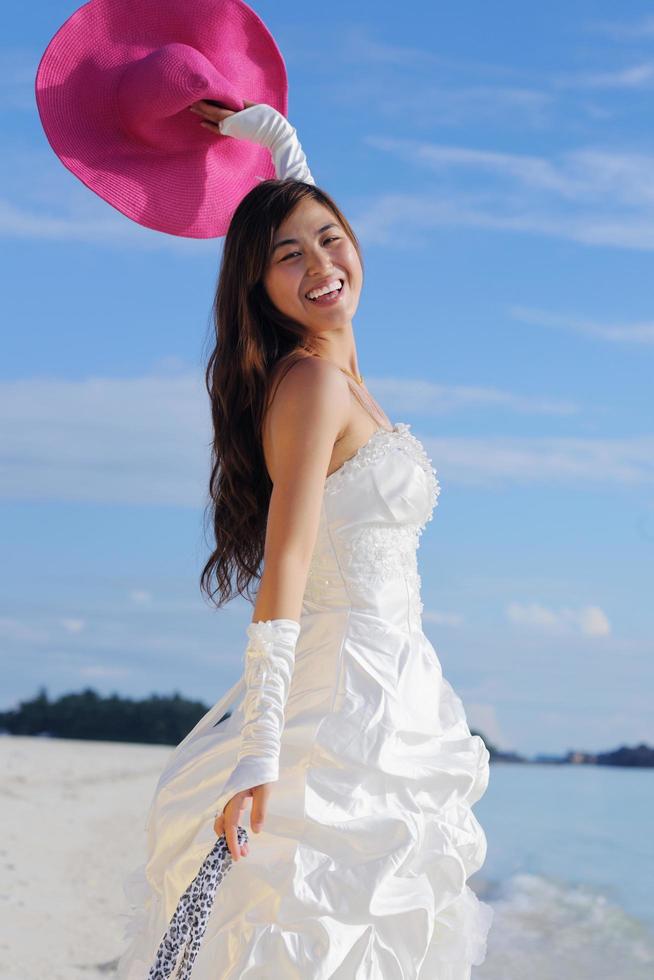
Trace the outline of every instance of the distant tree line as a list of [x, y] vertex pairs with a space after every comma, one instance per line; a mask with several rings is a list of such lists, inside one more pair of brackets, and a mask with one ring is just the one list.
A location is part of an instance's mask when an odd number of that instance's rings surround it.
[[42, 688], [34, 699], [21, 702], [16, 709], [0, 713], [0, 729], [13, 735], [45, 735], [62, 738], [117, 741], [177, 745], [209, 709], [204, 703], [187, 699], [176, 693], [169, 696], [152, 695], [146, 699], [134, 700], [114, 694], [104, 697], [91, 689], [64, 695], [55, 700], [49, 700], [46, 688]]
[[[176, 692], [169, 696], [152, 695], [139, 701], [114, 694], [103, 697], [92, 689], [64, 695], [55, 700], [49, 700], [46, 689], [42, 687], [34, 699], [21, 702], [16, 709], [0, 713], [0, 732], [16, 735], [40, 735], [63, 738], [149, 743], [177, 746], [209, 709], [203, 702], [189, 700]], [[518, 763], [607, 765], [646, 768], [654, 768], [654, 749], [644, 743], [633, 747], [622, 746], [615, 750], [599, 754], [571, 751], [563, 756], [537, 756], [531, 759], [516, 752], [505, 752], [493, 745], [481, 732], [471, 729], [471, 734], [481, 736], [489, 752], [491, 762], [500, 761]], [[228, 710], [215, 724], [230, 716]]]
[[[146, 699], [136, 700], [113, 694], [104, 698], [92, 689], [88, 688], [79, 693], [70, 693], [53, 700], [48, 699], [47, 691], [43, 686], [34, 699], [20, 702], [16, 709], [0, 713], [0, 731], [14, 735], [40, 735], [63, 738], [117, 741], [177, 745], [209, 709], [204, 703], [184, 698], [177, 692], [170, 696], [152, 695]], [[486, 741], [492, 759], [497, 750]], [[230, 716], [228, 710], [215, 724]]]

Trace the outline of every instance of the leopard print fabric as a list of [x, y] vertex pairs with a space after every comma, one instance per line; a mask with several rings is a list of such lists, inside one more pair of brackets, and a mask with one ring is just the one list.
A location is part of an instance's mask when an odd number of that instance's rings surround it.
[[[203, 937], [217, 888], [231, 867], [233, 862], [224, 834], [218, 837], [212, 849], [204, 860], [198, 873], [181, 897], [157, 952], [156, 957], [148, 976], [148, 980], [167, 980], [174, 976], [176, 980], [188, 980]], [[245, 827], [237, 826], [237, 838], [239, 847], [249, 839]]]

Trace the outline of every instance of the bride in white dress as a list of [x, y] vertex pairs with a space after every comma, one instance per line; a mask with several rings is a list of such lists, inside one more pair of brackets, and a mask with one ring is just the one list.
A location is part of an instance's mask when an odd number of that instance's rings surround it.
[[[471, 734], [461, 700], [444, 677], [436, 651], [423, 631], [417, 545], [437, 505], [440, 487], [432, 462], [406, 422], [391, 423], [359, 376], [353, 322], [364, 278], [357, 237], [334, 202], [314, 184], [293, 127], [273, 109], [258, 104], [234, 114], [206, 103], [196, 106], [205, 122], [236, 138], [266, 139], [279, 179], [258, 184], [239, 205], [226, 238], [216, 302], [217, 343], [206, 372], [214, 420], [214, 467], [211, 491], [216, 548], [202, 575], [204, 588], [213, 575], [222, 601], [230, 597], [227, 571], [242, 571], [239, 589], [263, 566], [240, 679], [220, 698], [172, 753], [153, 796], [147, 821], [147, 860], [126, 884], [135, 909], [128, 931], [130, 942], [119, 963], [120, 980], [144, 980], [174, 909], [219, 834], [225, 833], [234, 862], [217, 893], [192, 973], [193, 980], [468, 980], [472, 966], [483, 962], [493, 911], [466, 883], [486, 859], [486, 837], [471, 808], [489, 785], [489, 753], [481, 737]], [[250, 844], [239, 848], [235, 827], [244, 824], [250, 804]], [[323, 284], [331, 291], [318, 301], [306, 295]]]

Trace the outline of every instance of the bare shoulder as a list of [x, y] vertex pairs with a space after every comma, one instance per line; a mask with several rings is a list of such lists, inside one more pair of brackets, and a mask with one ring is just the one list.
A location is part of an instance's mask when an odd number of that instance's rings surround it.
[[[317, 417], [337, 418], [339, 431], [346, 423], [350, 400], [349, 384], [338, 367], [324, 358], [308, 355], [301, 355], [294, 358], [284, 358], [286, 364], [277, 364], [271, 392], [272, 399], [269, 408], [270, 423], [275, 427], [276, 423], [287, 424], [298, 416], [309, 415], [315, 423]], [[296, 421], [301, 425], [301, 418]]]
[[315, 471], [315, 480], [324, 479], [331, 458], [334, 445], [348, 426], [351, 404], [348, 382], [338, 367], [323, 358], [308, 355], [295, 358], [279, 379], [266, 415], [263, 432], [263, 447], [267, 467], [272, 479], [284, 473], [299, 474], [307, 468]]

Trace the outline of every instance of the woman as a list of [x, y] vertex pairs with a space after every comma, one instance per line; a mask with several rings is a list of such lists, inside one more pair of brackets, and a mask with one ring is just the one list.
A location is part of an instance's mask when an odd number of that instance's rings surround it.
[[[193, 969], [193, 980], [464, 980], [483, 959], [493, 909], [479, 900], [465, 881], [486, 859], [486, 838], [471, 809], [487, 788], [489, 754], [480, 736], [471, 736], [461, 701], [443, 676], [437, 654], [422, 630], [420, 584], [416, 555], [420, 535], [433, 514], [440, 488], [431, 461], [406, 422], [393, 425], [359, 376], [353, 321], [363, 284], [363, 261], [356, 235], [332, 198], [315, 185], [291, 130], [268, 142], [282, 178], [262, 182], [247, 194], [233, 215], [225, 243], [215, 305], [216, 344], [206, 367], [214, 430], [211, 511], [215, 547], [202, 573], [201, 586], [220, 606], [260, 577], [241, 677], [175, 750], [154, 793], [148, 824], [149, 860], [131, 893], [144, 908], [120, 968], [121, 976], [143, 980], [170, 915], [216, 835], [224, 834], [235, 863], [219, 889]], [[194, 107], [204, 125], [250, 140], [289, 124], [270, 107], [251, 105], [237, 114], [202, 101]], [[239, 848], [236, 832], [249, 804], [254, 839]]]

